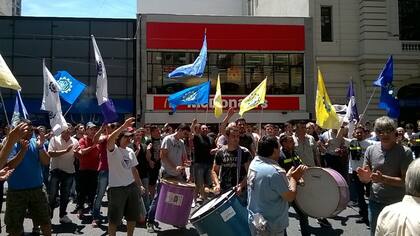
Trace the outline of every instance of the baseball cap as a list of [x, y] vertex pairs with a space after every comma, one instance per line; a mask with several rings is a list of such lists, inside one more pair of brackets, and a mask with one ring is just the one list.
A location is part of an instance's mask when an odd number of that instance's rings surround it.
[[93, 122], [89, 122], [86, 124], [86, 128], [92, 128], [97, 126], [93, 123]]

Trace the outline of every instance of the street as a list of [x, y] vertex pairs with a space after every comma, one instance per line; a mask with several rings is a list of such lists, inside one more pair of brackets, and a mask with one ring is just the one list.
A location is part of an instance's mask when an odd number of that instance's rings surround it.
[[[311, 227], [311, 231], [312, 235], [320, 235], [324, 236], [333, 235], [359, 235], [357, 236], [369, 235], [369, 230], [365, 224], [356, 224], [355, 222], [358, 218], [358, 208], [348, 207], [337, 216], [329, 220], [332, 225], [332, 228], [321, 227], [314, 218], [309, 218], [309, 223]], [[107, 224], [97, 228], [93, 228], [91, 224], [92, 219], [90, 215], [86, 214], [84, 218], [78, 219], [76, 214], [69, 213], [74, 210], [76, 204], [70, 203], [68, 207], [69, 216], [73, 222], [72, 224], [61, 225], [59, 222], [58, 213], [58, 208], [55, 209], [54, 216], [52, 220], [52, 225], [53, 235], [99, 235], [107, 235]], [[144, 226], [140, 227], [136, 227], [134, 235], [157, 235], [162, 236], [169, 235], [173, 236], [180, 235], [199, 235], [191, 224], [187, 225], [186, 229], [181, 230], [165, 224], [160, 223], [161, 229], [155, 233], [152, 234], [148, 233]], [[299, 223], [294, 212], [293, 208], [290, 208], [289, 215], [290, 224], [287, 230], [288, 235], [300, 235]], [[32, 223], [30, 219], [26, 218], [24, 224], [25, 235], [31, 235], [32, 229]], [[4, 218], [5, 204], [4, 202], [1, 214], [2, 227], [2, 231], [1, 235], [6, 235], [6, 228], [4, 224]], [[125, 235], [125, 227], [121, 227], [117, 235]], [[103, 214], [106, 215], [107, 207], [102, 207]], [[105, 201], [102, 206], [106, 206], [107, 202]]]

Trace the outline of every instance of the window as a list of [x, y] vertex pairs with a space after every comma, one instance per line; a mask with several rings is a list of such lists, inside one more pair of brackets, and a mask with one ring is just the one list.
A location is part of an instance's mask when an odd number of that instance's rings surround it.
[[332, 32], [332, 7], [330, 6], [321, 6], [321, 41], [324, 42], [331, 42], [333, 41]]
[[192, 86], [200, 84], [207, 80], [211, 80], [211, 93], [215, 92], [217, 77], [220, 77], [222, 90], [222, 94], [243, 95], [250, 93], [261, 81], [267, 78], [267, 94], [277, 95], [284, 94], [303, 94], [303, 54], [296, 53], [292, 54], [284, 53], [233, 53], [223, 52], [208, 53], [208, 59], [204, 74], [201, 78], [196, 77], [173, 79], [167, 79], [168, 74], [178, 66], [192, 63], [199, 53], [183, 52], [165, 52], [151, 51], [147, 53], [148, 82], [147, 85], [149, 94], [170, 94]]
[[398, 0], [399, 20], [399, 26], [400, 40], [420, 40], [420, 0]]

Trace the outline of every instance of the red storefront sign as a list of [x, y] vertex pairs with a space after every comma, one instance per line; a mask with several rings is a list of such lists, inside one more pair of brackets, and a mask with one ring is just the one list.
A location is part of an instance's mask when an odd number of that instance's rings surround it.
[[[270, 96], [266, 96], [266, 104], [263, 105], [264, 110], [282, 110], [295, 111], [300, 110], [300, 101], [298, 96], [294, 97], [292, 96], [288, 97]], [[154, 95], [153, 98], [153, 110], [156, 111], [167, 110], [171, 110], [167, 101], [168, 96], [162, 95]], [[246, 96], [222, 96], [224, 110], [232, 107], [239, 110], [241, 100]], [[182, 105], [177, 107], [177, 110], [189, 110], [193, 111], [198, 110], [207, 110], [207, 105]], [[213, 94], [209, 100], [209, 109], [214, 109], [213, 102]]]
[[276, 51], [305, 51], [305, 32], [304, 25], [282, 25], [240, 24], [224, 24], [202, 23], [159, 22], [147, 22], [146, 41], [147, 49], [194, 49], [199, 50], [202, 46], [204, 30], [207, 29], [207, 42], [209, 50], [238, 50], [242, 51], [251, 50]]

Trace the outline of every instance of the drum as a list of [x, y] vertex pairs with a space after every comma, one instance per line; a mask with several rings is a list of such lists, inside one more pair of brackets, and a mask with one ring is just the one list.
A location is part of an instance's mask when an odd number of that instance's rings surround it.
[[248, 213], [246, 208], [242, 206], [233, 190], [231, 190], [215, 198], [203, 205], [192, 214], [190, 221], [194, 226], [200, 235], [217, 236], [238, 236], [236, 235], [246, 236], [251, 235], [248, 225]]
[[335, 216], [345, 209], [349, 200], [349, 191], [348, 186], [344, 178], [336, 171], [332, 169], [315, 167], [307, 169], [303, 176], [304, 183], [298, 185], [297, 188], [296, 204], [302, 211], [309, 216], [317, 218], [323, 218]]
[[161, 187], [157, 205], [155, 218], [161, 222], [176, 226], [183, 226], [187, 225], [191, 209], [191, 205], [193, 200], [194, 194], [195, 185], [193, 184], [180, 182], [175, 180], [161, 179]]

